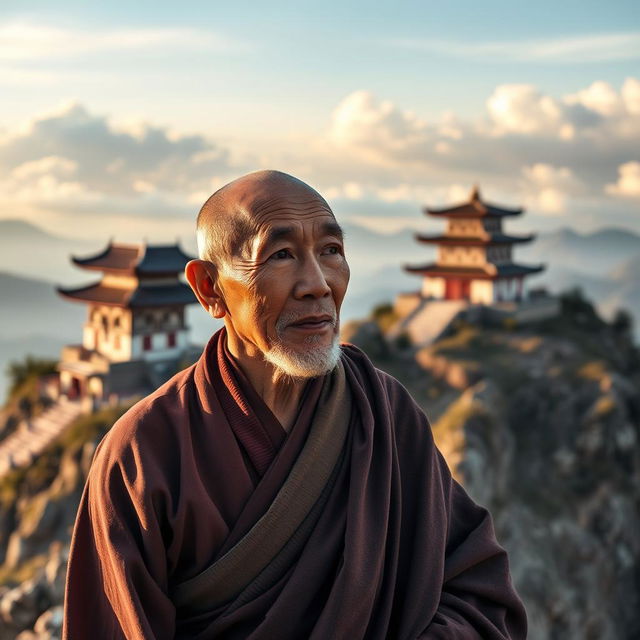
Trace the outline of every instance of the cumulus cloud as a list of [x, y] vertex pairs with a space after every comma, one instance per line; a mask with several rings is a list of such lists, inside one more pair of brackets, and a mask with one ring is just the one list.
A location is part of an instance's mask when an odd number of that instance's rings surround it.
[[613, 195], [618, 196], [634, 198], [640, 198], [640, 162], [634, 161], [622, 164], [618, 168], [618, 179], [616, 183], [606, 185], [606, 192]]
[[411, 112], [399, 109], [389, 101], [379, 101], [372, 93], [365, 91], [357, 91], [350, 94], [339, 103], [332, 114], [329, 137], [338, 147], [353, 150], [371, 161], [384, 163], [398, 158], [409, 159], [416, 159], [423, 156], [431, 138], [428, 124]]
[[539, 163], [529, 166], [525, 166], [522, 171], [523, 176], [524, 190], [527, 200], [527, 206], [544, 214], [556, 215], [566, 212], [567, 199], [572, 195], [579, 193], [581, 185], [569, 167], [557, 167], [547, 164]]
[[538, 135], [542, 134], [558, 136], [563, 139], [571, 139], [575, 133], [574, 127], [567, 117], [566, 111], [561, 103], [550, 96], [543, 94], [533, 86], [524, 84], [498, 86], [487, 102], [488, 113], [495, 126], [493, 130], [494, 135], [506, 135], [512, 133], [523, 135]]
[[190, 199], [193, 193], [211, 193], [212, 185], [237, 171], [230, 158], [229, 152], [202, 136], [172, 134], [163, 128], [144, 124], [131, 128], [116, 128], [106, 117], [93, 114], [80, 104], [71, 104], [53, 113], [33, 119], [23, 131], [0, 139], [0, 186], [4, 201], [61, 211], [121, 212], [155, 214], [175, 214], [182, 210], [191, 210]]
[[[458, 182], [493, 179], [516, 182], [525, 167], [543, 166], [564, 167], [571, 171], [574, 179], [595, 193], [603, 193], [606, 178], [621, 164], [637, 156], [640, 140], [640, 80], [629, 77], [619, 90], [604, 82], [596, 82], [582, 90], [565, 96], [552, 96], [531, 85], [499, 85], [488, 98], [485, 116], [466, 121], [447, 113], [440, 119], [427, 121], [414, 113], [365, 91], [359, 91], [345, 97], [337, 106], [330, 121], [328, 137], [338, 149], [333, 153], [350, 154], [360, 162], [375, 167], [395, 168], [413, 181], [421, 174], [433, 184], [454, 178]], [[561, 187], [548, 185], [543, 207], [547, 212], [563, 210], [567, 196], [560, 197]], [[530, 173], [524, 183], [530, 185], [540, 180], [540, 174]]]

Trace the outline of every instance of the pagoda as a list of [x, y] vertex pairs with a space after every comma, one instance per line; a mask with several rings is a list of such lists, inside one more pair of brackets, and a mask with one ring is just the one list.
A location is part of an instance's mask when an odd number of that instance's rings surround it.
[[100, 272], [102, 276], [98, 282], [77, 288], [57, 288], [58, 293], [64, 297], [87, 305], [87, 320], [83, 328], [83, 344], [64, 347], [59, 365], [61, 392], [69, 398], [85, 400], [91, 410], [106, 402], [115, 402], [151, 391], [173, 374], [192, 354], [193, 348], [188, 345], [188, 328], [185, 321], [185, 306], [197, 302], [189, 286], [179, 279], [190, 258], [178, 245], [123, 244], [110, 242], [101, 253], [85, 258], [72, 257], [73, 263], [84, 270]]
[[531, 242], [536, 235], [509, 235], [504, 233], [502, 225], [503, 219], [523, 214], [523, 208], [509, 209], [483, 202], [478, 187], [474, 187], [467, 202], [451, 207], [440, 209], [424, 208], [427, 215], [447, 219], [447, 227], [444, 234], [430, 235], [416, 234], [417, 242], [437, 245], [437, 258], [435, 263], [405, 266], [406, 272], [424, 277], [421, 293], [424, 298], [447, 300], [465, 300], [471, 303], [489, 305], [502, 302], [518, 302], [525, 297], [524, 277], [543, 271], [544, 265], [531, 266], [512, 262], [512, 245]]

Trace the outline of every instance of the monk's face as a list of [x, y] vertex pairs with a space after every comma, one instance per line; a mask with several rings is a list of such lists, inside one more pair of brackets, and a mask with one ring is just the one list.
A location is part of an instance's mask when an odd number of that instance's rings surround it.
[[313, 191], [301, 192], [299, 187], [288, 189], [281, 186], [272, 192], [260, 193], [249, 209], [257, 233], [246, 240], [243, 250], [219, 276], [226, 312], [225, 320], [231, 343], [236, 342], [241, 352], [254, 357], [259, 354], [286, 373], [304, 377], [323, 373], [334, 365], [338, 355], [339, 313], [349, 279], [349, 270], [345, 257], [341, 230], [327, 204]]

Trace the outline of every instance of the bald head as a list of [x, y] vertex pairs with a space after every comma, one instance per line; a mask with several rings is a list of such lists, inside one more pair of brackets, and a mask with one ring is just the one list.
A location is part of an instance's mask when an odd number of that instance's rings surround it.
[[240, 255], [257, 232], [258, 225], [273, 212], [288, 207], [286, 203], [313, 207], [315, 202], [321, 208], [330, 210], [329, 206], [320, 194], [304, 182], [288, 174], [272, 170], [264, 170], [248, 174], [233, 181], [215, 192], [205, 203], [198, 214], [197, 223], [197, 237], [200, 258], [218, 265], [227, 264], [236, 256]]

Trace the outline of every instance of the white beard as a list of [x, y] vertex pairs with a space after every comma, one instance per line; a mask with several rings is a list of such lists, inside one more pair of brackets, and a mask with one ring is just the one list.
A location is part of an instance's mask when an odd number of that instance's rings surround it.
[[335, 336], [331, 344], [327, 346], [313, 345], [323, 339], [322, 336], [308, 336], [304, 341], [309, 344], [309, 349], [302, 352], [295, 351], [287, 347], [281, 340], [281, 332], [291, 318], [281, 318], [276, 325], [278, 337], [277, 341], [272, 342], [271, 348], [263, 354], [264, 359], [273, 366], [282, 375], [294, 378], [310, 378], [324, 375], [334, 369], [339, 360], [341, 352], [338, 336]]

